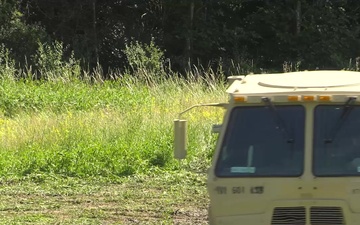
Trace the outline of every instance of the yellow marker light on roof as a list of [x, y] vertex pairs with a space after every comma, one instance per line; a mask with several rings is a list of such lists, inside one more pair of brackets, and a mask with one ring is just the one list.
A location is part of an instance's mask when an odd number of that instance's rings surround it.
[[303, 101], [314, 101], [315, 100], [315, 96], [309, 95], [305, 95], [307, 96], [303, 96]]
[[319, 101], [324, 101], [322, 102], [327, 101], [331, 101], [331, 96], [326, 95], [326, 97], [324, 94], [323, 96], [319, 96]]
[[292, 95], [287, 97], [288, 101], [292, 102], [299, 101], [300, 100], [299, 96], [295, 95], [296, 96]]
[[246, 97], [244, 96], [234, 96], [234, 101], [237, 102], [245, 102], [246, 101]]

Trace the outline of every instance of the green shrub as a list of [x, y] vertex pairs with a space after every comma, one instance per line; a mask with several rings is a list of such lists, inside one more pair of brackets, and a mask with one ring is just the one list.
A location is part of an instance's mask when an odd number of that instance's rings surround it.
[[53, 81], [61, 80], [59, 81], [69, 81], [80, 78], [80, 65], [79, 61], [74, 58], [73, 51], [66, 61], [66, 57], [64, 55], [64, 48], [62, 43], [56, 41], [50, 45], [46, 43], [39, 43], [39, 47], [36, 53], [35, 57], [36, 65], [42, 77], [40, 78]]
[[140, 79], [149, 83], [156, 83], [165, 76], [164, 64], [164, 54], [162, 50], [158, 48], [152, 40], [149, 44], [140, 43], [137, 41], [133, 41], [126, 45], [124, 51], [123, 51], [127, 58], [128, 63], [134, 75]]

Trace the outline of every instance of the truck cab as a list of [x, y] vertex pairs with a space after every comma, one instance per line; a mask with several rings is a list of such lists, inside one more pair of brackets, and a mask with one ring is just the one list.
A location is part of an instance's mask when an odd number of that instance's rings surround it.
[[[221, 125], [214, 126], [214, 131], [219, 133], [211, 165], [208, 171], [207, 186], [210, 199], [209, 216], [209, 224], [280, 225], [356, 225], [360, 223], [360, 73], [349, 71], [305, 71], [274, 74], [255, 74], [244, 76], [234, 76], [229, 78], [230, 84], [227, 90], [230, 99], [225, 103], [200, 104], [195, 106], [220, 106], [226, 109]], [[186, 157], [186, 120], [180, 119], [181, 113], [175, 121], [175, 158], [182, 159]]]

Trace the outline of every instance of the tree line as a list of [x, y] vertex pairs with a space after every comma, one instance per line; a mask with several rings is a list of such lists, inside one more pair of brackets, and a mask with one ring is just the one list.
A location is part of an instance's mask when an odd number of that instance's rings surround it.
[[126, 69], [130, 62], [123, 51], [133, 42], [148, 44], [154, 43], [164, 53], [163, 62], [176, 72], [184, 72], [195, 67], [218, 69], [227, 74], [270, 71], [282, 71], [294, 67], [301, 69], [340, 69], [347, 68], [358, 69], [360, 40], [360, 1], [356, 0], [111, 0], [0, 0], [0, 43], [10, 51], [10, 56], [14, 58], [18, 67], [31, 66], [36, 68], [36, 61], [33, 56], [39, 47], [39, 43], [46, 44], [58, 41], [64, 44], [65, 57], [73, 53], [75, 58], [79, 60], [83, 69], [93, 69], [100, 65], [106, 72], [110, 69]]

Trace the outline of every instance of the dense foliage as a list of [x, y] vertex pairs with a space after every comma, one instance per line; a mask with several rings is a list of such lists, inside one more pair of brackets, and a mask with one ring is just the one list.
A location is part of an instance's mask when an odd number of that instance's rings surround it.
[[285, 68], [316, 69], [338, 69], [349, 68], [356, 69], [359, 61], [360, 1], [354, 0], [338, 0], [334, 1], [322, 0], [216, 0], [116, 0], [112, 1], [102, 0], [0, 0], [0, 41], [10, 52], [18, 68], [26, 68], [39, 69], [34, 54], [40, 45], [49, 45], [55, 41], [63, 43], [65, 52], [64, 57], [72, 57], [80, 62], [82, 68], [89, 71], [100, 67], [104, 69], [103, 77], [109, 77], [109, 68], [124, 70], [130, 66], [124, 51], [131, 43], [148, 44], [155, 43], [165, 55], [158, 61], [168, 68], [180, 72], [199, 67], [217, 69], [228, 74], [267, 71], [281, 71]]

